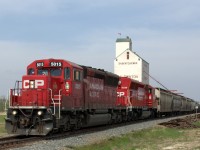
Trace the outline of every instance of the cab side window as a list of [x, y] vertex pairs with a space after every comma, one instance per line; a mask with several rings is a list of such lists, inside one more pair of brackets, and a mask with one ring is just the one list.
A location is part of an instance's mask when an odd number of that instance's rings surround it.
[[74, 79], [76, 81], [81, 81], [82, 75], [81, 76], [81, 71], [77, 70], [74, 70], [73, 80]]
[[33, 68], [29, 68], [28, 71], [28, 75], [34, 75], [35, 74], [35, 70]]
[[70, 79], [70, 68], [68, 67], [64, 69], [64, 78], [66, 79]]
[[152, 93], [152, 89], [150, 89], [148, 91], [150, 95]]

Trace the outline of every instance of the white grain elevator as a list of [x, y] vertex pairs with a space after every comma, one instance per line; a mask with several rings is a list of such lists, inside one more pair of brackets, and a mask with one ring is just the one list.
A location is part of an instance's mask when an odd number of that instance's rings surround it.
[[132, 50], [132, 42], [131, 38], [127, 37], [125, 38], [118, 38], [116, 41], [116, 52], [114, 63], [114, 73], [120, 76], [125, 77], [129, 77], [145, 84], [149, 84], [149, 63], [147, 62], [143, 59], [137, 54]]

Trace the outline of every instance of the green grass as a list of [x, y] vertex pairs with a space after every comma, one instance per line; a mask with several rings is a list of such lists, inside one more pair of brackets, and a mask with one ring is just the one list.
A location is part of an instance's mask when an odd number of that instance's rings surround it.
[[199, 127], [200, 127], [200, 121], [196, 122], [193, 123], [193, 124]]
[[6, 133], [5, 126], [5, 124], [0, 124], [0, 134], [5, 133]]
[[5, 123], [5, 115], [0, 115], [0, 121], [1, 125], [3, 123]]
[[72, 149], [79, 150], [88, 150], [92, 149], [99, 150], [126, 150], [145, 149], [158, 149], [158, 145], [164, 141], [165, 140], [170, 140], [172, 141], [179, 138], [180, 137], [185, 133], [180, 130], [167, 128], [154, 128], [150, 129], [147, 129], [139, 131], [138, 131], [118, 137], [110, 138], [109, 140], [103, 141], [100, 143], [95, 144], [87, 146], [75, 148]]
[[0, 115], [0, 134], [4, 133], [2, 134], [6, 133], [5, 126], [5, 118], [4, 120], [5, 116], [6, 115]]

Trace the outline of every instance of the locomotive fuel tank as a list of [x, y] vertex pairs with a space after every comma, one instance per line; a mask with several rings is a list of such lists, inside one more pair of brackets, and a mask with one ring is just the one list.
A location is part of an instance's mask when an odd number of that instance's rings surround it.
[[87, 126], [92, 126], [101, 125], [108, 124], [110, 122], [111, 118], [111, 114], [99, 114], [91, 115], [92, 114], [88, 115], [87, 120]]

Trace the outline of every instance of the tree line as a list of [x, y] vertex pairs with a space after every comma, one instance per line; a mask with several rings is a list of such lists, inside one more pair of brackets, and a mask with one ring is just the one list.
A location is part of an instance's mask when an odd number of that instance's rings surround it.
[[5, 112], [8, 107], [8, 102], [6, 97], [2, 96], [0, 98], [0, 112]]

